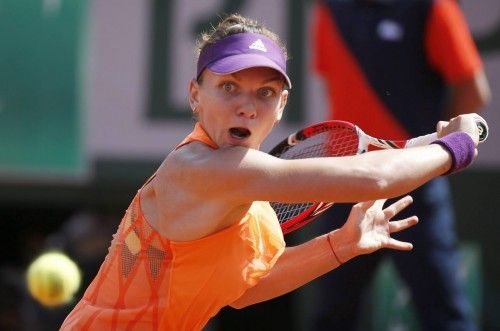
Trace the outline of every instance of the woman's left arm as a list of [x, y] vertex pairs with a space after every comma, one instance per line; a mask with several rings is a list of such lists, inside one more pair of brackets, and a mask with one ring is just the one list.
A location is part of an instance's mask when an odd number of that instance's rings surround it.
[[391, 218], [412, 203], [411, 197], [406, 196], [383, 210], [384, 200], [370, 201], [356, 204], [352, 209], [348, 219], [342, 228], [317, 237], [303, 244], [287, 248], [268, 275], [255, 286], [249, 289], [237, 300], [231, 306], [235, 308], [242, 308], [260, 302], [268, 300], [287, 293], [336, 268], [351, 259], [359, 255], [371, 253], [382, 248], [388, 248], [400, 250], [409, 250], [413, 248], [410, 243], [398, 241], [390, 237], [391, 233], [397, 232], [415, 225], [418, 221], [415, 216], [398, 221], [390, 222]]

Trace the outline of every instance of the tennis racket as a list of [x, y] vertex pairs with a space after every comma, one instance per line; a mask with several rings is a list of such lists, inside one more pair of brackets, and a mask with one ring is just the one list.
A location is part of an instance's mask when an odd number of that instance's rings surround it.
[[[437, 132], [407, 140], [398, 141], [375, 138], [363, 132], [360, 128], [353, 124], [345, 121], [333, 120], [312, 125], [292, 134], [273, 148], [268, 154], [284, 159], [297, 159], [319, 157], [329, 157], [355, 155], [378, 149], [399, 149], [427, 145], [437, 139]], [[275, 202], [270, 202], [272, 207], [276, 213], [284, 234], [298, 229], [315, 219], [333, 205], [333, 202], [321, 202], [292, 204]], [[486, 121], [478, 116], [477, 122], [480, 138], [480, 142], [485, 141], [488, 135], [488, 127]]]

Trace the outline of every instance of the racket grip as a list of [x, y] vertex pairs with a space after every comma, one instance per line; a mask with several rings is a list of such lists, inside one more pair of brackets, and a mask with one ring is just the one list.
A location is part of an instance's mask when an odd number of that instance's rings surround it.
[[[416, 137], [407, 141], [404, 148], [407, 148], [427, 145], [439, 138], [436, 132], [422, 136]], [[487, 123], [483, 118], [478, 116], [476, 120], [476, 124], [478, 128], [479, 138], [479, 143], [483, 142], [487, 139], [489, 130]]]

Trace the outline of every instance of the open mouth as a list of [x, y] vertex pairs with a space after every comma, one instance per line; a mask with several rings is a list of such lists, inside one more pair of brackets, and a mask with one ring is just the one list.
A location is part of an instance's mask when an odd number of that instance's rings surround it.
[[233, 128], [229, 129], [230, 135], [235, 138], [239, 139], [243, 139], [248, 137], [252, 134], [251, 133], [248, 129], [239, 127], [237, 128]]

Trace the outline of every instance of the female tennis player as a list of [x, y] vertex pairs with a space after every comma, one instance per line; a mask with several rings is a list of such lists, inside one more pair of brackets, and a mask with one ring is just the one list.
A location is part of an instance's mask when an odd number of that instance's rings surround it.
[[[472, 115], [462, 116], [436, 125], [440, 138], [437, 144], [401, 150], [384, 150], [349, 157], [282, 160], [259, 151], [259, 146], [282, 116], [292, 84], [286, 72], [286, 52], [276, 35], [254, 21], [238, 15], [232, 15], [222, 20], [211, 33], [202, 35], [196, 76], [189, 84], [189, 100], [197, 121], [193, 131], [166, 158], [154, 175], [141, 187], [125, 213], [98, 274], [62, 325], [61, 330], [199, 330], [224, 306], [245, 307], [289, 292], [357, 256], [385, 248], [410, 251], [412, 243], [396, 241], [389, 235], [417, 224], [417, 216], [397, 221], [389, 221], [412, 202], [411, 197], [405, 197], [384, 209], [382, 198], [396, 197], [412, 190], [434, 177], [466, 166], [475, 158], [478, 139], [477, 129]], [[345, 225], [341, 228], [294, 247], [286, 247], [275, 213], [267, 201], [297, 202], [314, 201], [367, 201], [355, 205]]]

